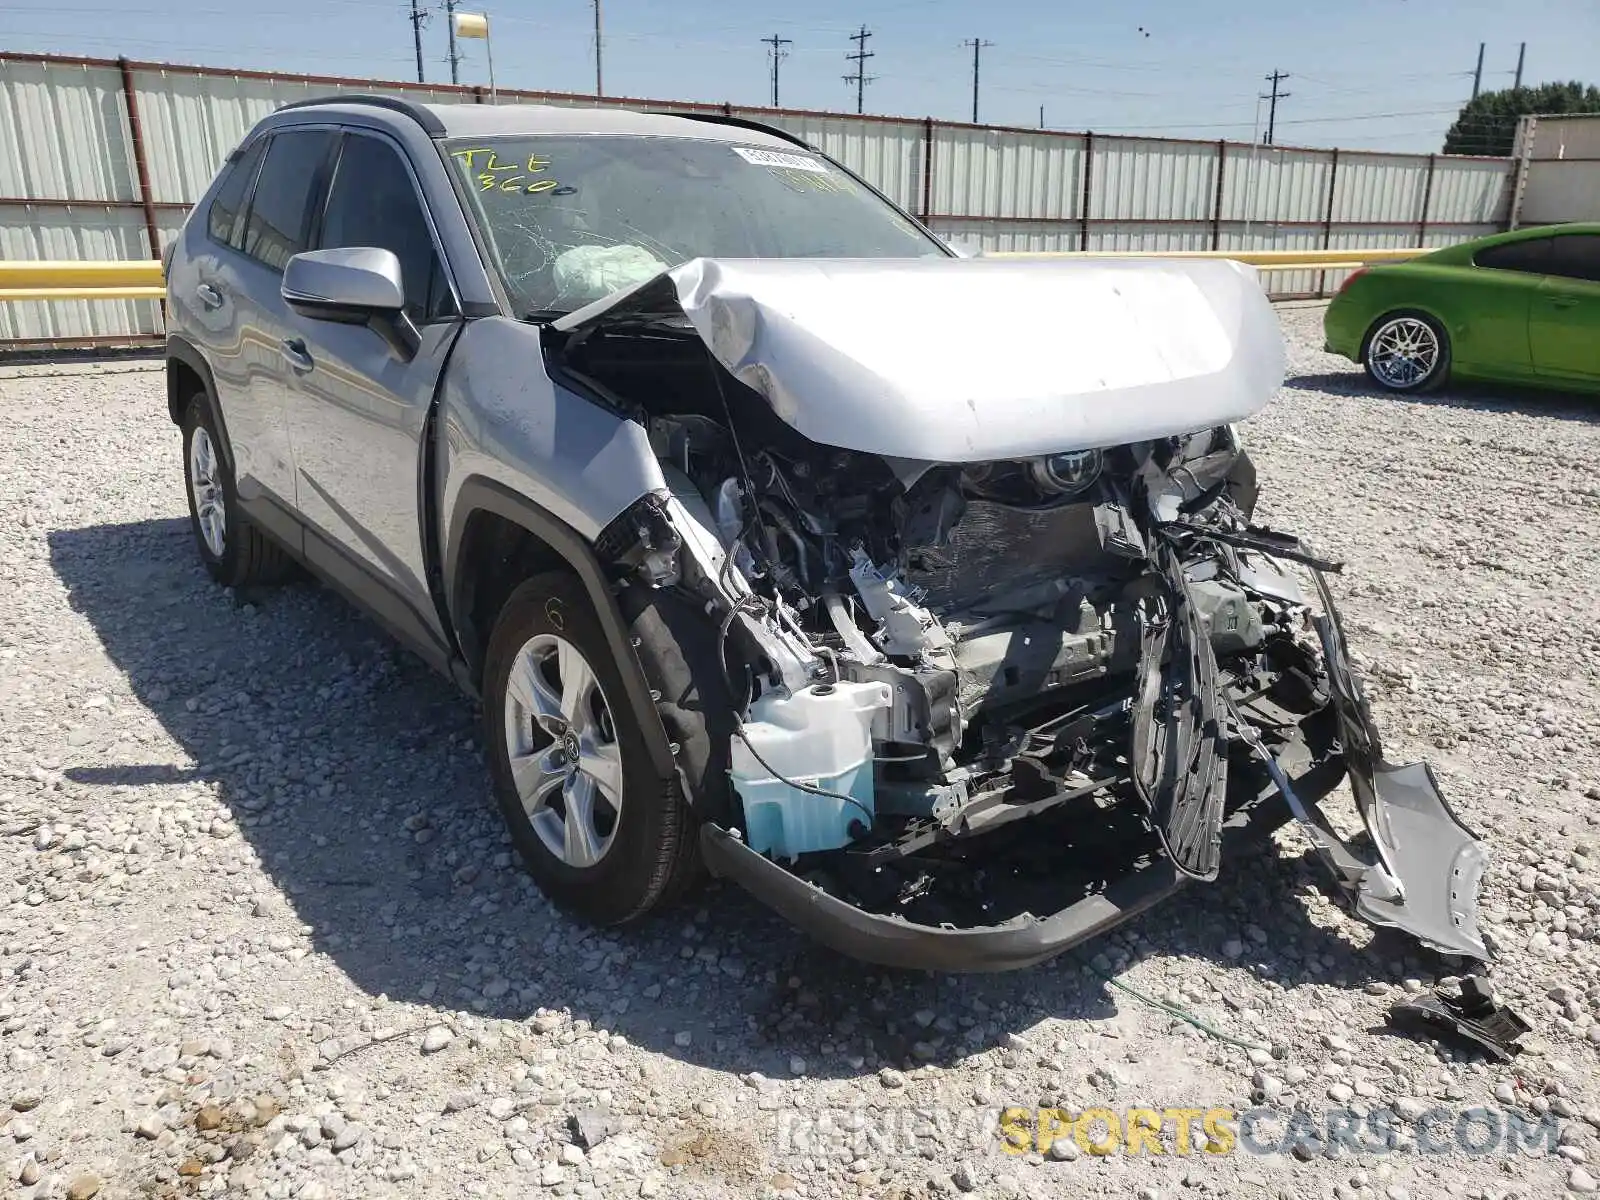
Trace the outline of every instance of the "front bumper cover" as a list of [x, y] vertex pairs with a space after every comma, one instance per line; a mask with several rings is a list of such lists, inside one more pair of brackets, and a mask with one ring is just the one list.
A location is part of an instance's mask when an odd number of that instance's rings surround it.
[[[1044, 962], [1142, 913], [1192, 881], [1163, 857], [1110, 881], [1103, 891], [1093, 893], [1048, 917], [1021, 916], [999, 925], [968, 928], [933, 927], [864, 911], [829, 894], [755, 852], [722, 827], [707, 822], [701, 829], [701, 848], [708, 867], [716, 875], [736, 883], [812, 938], [848, 956], [885, 966], [951, 972], [994, 972], [1024, 968]], [[1223, 855], [1262, 839], [1291, 816], [1274, 786], [1231, 812], [1223, 824]], [[1338, 785], [1344, 766], [1335, 755], [1312, 765], [1293, 783], [1297, 795], [1313, 803]]]

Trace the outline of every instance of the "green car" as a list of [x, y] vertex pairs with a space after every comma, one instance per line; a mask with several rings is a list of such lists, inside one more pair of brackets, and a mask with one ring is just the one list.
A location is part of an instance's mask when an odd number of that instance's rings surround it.
[[1372, 381], [1395, 391], [1418, 391], [1437, 386], [1449, 377], [1600, 391], [1600, 224], [1572, 224], [1522, 229], [1455, 245], [1406, 261], [1378, 265], [1353, 273], [1330, 303], [1324, 319], [1326, 349], [1362, 364]]

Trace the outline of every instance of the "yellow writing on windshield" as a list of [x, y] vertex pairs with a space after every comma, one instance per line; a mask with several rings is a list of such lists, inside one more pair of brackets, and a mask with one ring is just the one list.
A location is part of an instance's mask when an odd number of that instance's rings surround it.
[[452, 155], [475, 180], [480, 192], [497, 191], [515, 194], [537, 194], [555, 190], [561, 186], [558, 180], [551, 178], [529, 180], [530, 176], [543, 174], [550, 166], [552, 160], [536, 153], [529, 154], [525, 161], [520, 158], [504, 161], [493, 147], [469, 147], [451, 151]]

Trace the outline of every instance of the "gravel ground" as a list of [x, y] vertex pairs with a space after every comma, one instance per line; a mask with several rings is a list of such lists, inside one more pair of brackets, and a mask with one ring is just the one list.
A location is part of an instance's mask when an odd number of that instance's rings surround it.
[[[1600, 1124], [1597, 803], [1600, 796], [1600, 420], [1573, 399], [1457, 390], [1403, 401], [1375, 394], [1349, 364], [1320, 352], [1320, 310], [1285, 310], [1289, 384], [1245, 432], [1266, 488], [1265, 516], [1351, 564], [1337, 587], [1392, 759], [1431, 758], [1453, 802], [1494, 853], [1482, 900], [1498, 989], [1534, 1026], [1527, 1051], [1506, 1067], [1385, 1030], [1388, 1007], [1449, 975], [1453, 965], [1343, 914], [1295, 830], [1144, 918], [1052, 965], [1005, 977], [888, 974], [819, 951], [736, 891], [715, 887], [636, 933], [596, 934], [552, 910], [517, 869], [488, 797], [472, 707], [332, 594], [305, 583], [244, 598], [215, 589], [198, 566], [185, 517], [179, 449], [159, 372], [135, 365], [6, 369], [0, 379], [0, 909], [0, 1172], [15, 1196], [684, 1196], [1130, 1195], [1504, 1197], [1596, 1190], [1586, 1162]], [[1000, 1108], [1127, 1109], [1250, 1109], [1260, 1101], [1276, 1113], [1247, 1140], [1174, 1133], [1099, 1156], [1062, 1137], [1044, 1155], [1000, 1153]], [[1331, 1111], [1398, 1130], [1393, 1148], [1312, 1139]], [[1509, 1114], [1554, 1120], [1561, 1133], [1508, 1151]], [[1213, 1026], [1223, 1041], [1102, 980], [1103, 974]], [[1456, 1145], [1456, 1112], [1479, 1110], [1468, 1136], [1483, 1154]], [[1104, 1113], [1081, 1130], [1104, 1147]]]

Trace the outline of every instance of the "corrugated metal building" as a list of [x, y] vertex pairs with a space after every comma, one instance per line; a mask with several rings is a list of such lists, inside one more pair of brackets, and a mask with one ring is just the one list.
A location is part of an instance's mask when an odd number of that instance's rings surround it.
[[[713, 111], [781, 126], [844, 163], [944, 236], [976, 241], [989, 250], [1282, 249], [1440, 244], [1493, 231], [1505, 222], [1511, 160], [1387, 154], [1047, 131], [897, 118], [502, 90], [501, 103], [605, 104], [678, 111]], [[228, 152], [257, 120], [288, 101], [343, 92], [398, 94], [424, 102], [488, 102], [485, 89], [178, 66], [156, 63], [0, 53], [0, 259], [132, 259], [153, 257], [182, 221]], [[159, 303], [94, 301], [14, 303], [0, 306], [0, 343], [148, 340], [161, 332]], [[1314, 294], [1338, 283], [1333, 271], [1268, 275], [1275, 294]]]
[[1600, 221], [1600, 114], [1524, 117], [1519, 122], [1514, 147], [1515, 168], [1510, 219], [1511, 227], [1580, 221]]

